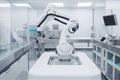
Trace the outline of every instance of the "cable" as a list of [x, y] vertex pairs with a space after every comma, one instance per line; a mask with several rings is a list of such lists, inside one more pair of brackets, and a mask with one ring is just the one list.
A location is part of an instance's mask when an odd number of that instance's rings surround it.
[[[54, 14], [47, 14], [43, 20], [42, 19], [41, 23], [38, 23], [40, 24], [36, 27], [40, 27], [42, 23], [46, 20], [48, 16], [54, 16], [62, 18], [66, 20], [69, 20], [69, 18], [62, 16]], [[60, 19], [59, 21], [61, 22]], [[57, 18], [57, 20], [58, 20], [58, 19]], [[63, 24], [64, 24], [64, 23], [63, 22]]]
[[68, 24], [56, 18], [53, 20], [55, 20], [63, 24], [67, 25]]

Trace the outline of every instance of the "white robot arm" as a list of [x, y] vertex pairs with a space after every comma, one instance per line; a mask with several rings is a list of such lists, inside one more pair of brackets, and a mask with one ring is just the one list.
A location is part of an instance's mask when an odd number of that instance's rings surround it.
[[[43, 31], [43, 30], [46, 26], [45, 25], [51, 20], [55, 20], [60, 22], [64, 24], [68, 24], [62, 21], [58, 19], [61, 18], [68, 21], [70, 18], [71, 17], [69, 17], [65, 15], [64, 15], [58, 11], [57, 12], [57, 7], [55, 5], [51, 4], [49, 4], [43, 12], [39, 19], [38, 24], [37, 28], [38, 26], [37, 30], [39, 31]], [[61, 17], [61, 15], [62, 15], [62, 16]]]
[[[46, 26], [45, 26], [47, 23], [48, 22], [51, 20], [55, 20], [61, 23], [66, 25], [66, 26], [62, 31], [60, 35], [59, 45], [57, 46], [56, 51], [57, 49], [57, 54], [58, 54], [60, 59], [63, 60], [68, 60], [71, 55], [72, 55], [74, 50], [73, 46], [70, 45], [67, 41], [66, 36], [66, 32], [69, 31], [71, 33], [77, 32], [76, 31], [79, 27], [79, 23], [78, 25], [77, 20], [70, 17], [62, 14], [56, 10], [56, 6], [52, 4], [49, 4], [45, 10], [44, 9], [43, 15], [41, 15], [39, 23], [37, 27], [37, 31], [41, 34], [41, 33]], [[61, 19], [63, 20], [60, 20]]]

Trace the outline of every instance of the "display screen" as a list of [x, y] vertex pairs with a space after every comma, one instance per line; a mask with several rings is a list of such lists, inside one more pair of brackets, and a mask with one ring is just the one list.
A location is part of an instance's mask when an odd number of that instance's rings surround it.
[[108, 16], [103, 16], [103, 18], [105, 26], [110, 26], [117, 25], [117, 22], [116, 15], [106, 15]]

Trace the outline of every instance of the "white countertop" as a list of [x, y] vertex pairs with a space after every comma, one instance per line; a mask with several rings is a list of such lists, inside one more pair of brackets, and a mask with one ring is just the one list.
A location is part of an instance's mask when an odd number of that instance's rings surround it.
[[[92, 61], [93, 60], [90, 60], [86, 54], [81, 52], [75, 52], [77, 53], [73, 56], [78, 56], [82, 64], [80, 65], [48, 65], [48, 61], [50, 57], [51, 56], [55, 56], [57, 55], [53, 52], [45, 52], [36, 62], [33, 66], [29, 71], [29, 79], [38, 79], [36, 78], [40, 79], [42, 76], [42, 78], [45, 77], [65, 77], [74, 78], [72, 77], [77, 78], [75, 77], [80, 78], [77, 80], [100, 80], [101, 74], [100, 70], [97, 67]], [[46, 78], [45, 80], [47, 80]], [[89, 79], [86, 79], [87, 78]]]

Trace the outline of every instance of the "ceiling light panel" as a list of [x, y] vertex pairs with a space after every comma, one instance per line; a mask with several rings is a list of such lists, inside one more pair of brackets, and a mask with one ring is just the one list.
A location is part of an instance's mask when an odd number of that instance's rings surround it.
[[13, 5], [20, 7], [31, 7], [29, 4], [25, 3], [13, 3]]
[[97, 3], [93, 5], [96, 7], [104, 7], [106, 5], [103, 3]]
[[10, 7], [10, 4], [8, 3], [2, 3], [1, 2], [0, 7]]
[[81, 2], [76, 5], [79, 7], [88, 7], [92, 5], [94, 3], [90, 2], [86, 2], [82, 3]]
[[57, 6], [58, 7], [64, 7], [64, 3], [51, 3], [49, 4], [53, 4]]

